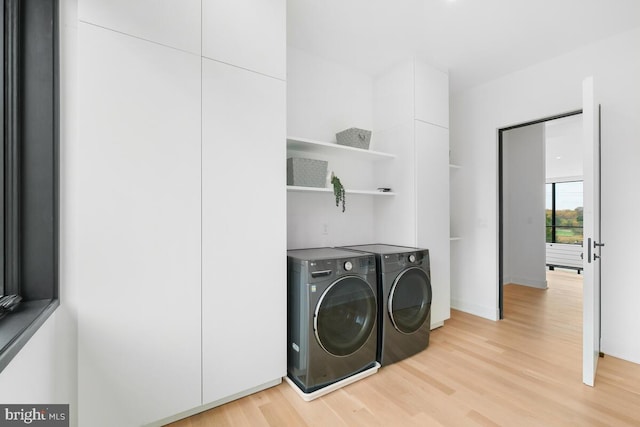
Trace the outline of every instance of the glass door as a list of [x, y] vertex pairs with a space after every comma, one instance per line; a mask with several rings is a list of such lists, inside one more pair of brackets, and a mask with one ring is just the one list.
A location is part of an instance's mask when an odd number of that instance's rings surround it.
[[320, 298], [316, 307], [314, 319], [314, 328], [317, 341], [324, 350], [335, 356], [346, 356], [355, 352], [363, 346], [369, 337], [375, 325], [376, 313], [376, 299], [373, 291], [366, 281], [356, 276], [346, 276], [336, 281], [327, 288]]
[[408, 334], [416, 332], [424, 323], [429, 315], [432, 297], [431, 287], [429, 278], [425, 272], [421, 269], [414, 267], [404, 271], [396, 278], [391, 289], [388, 302], [388, 310], [392, 323], [397, 330], [403, 333]]

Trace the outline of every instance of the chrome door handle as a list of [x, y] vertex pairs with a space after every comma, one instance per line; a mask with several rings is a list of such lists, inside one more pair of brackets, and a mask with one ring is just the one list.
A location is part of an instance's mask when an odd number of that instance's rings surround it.
[[591, 263], [591, 238], [588, 238], [588, 242], [587, 247], [588, 251], [587, 258], [588, 263]]

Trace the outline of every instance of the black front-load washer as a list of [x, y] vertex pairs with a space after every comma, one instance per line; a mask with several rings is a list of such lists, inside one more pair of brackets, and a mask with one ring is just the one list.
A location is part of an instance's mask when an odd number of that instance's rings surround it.
[[378, 244], [344, 247], [346, 249], [375, 254], [378, 272], [379, 318], [377, 359], [382, 366], [399, 361], [426, 349], [429, 343], [430, 335], [432, 291], [430, 276], [429, 251], [425, 249]]
[[376, 361], [377, 341], [377, 313], [376, 264], [374, 255], [332, 248], [288, 250], [288, 377], [305, 393], [309, 393], [368, 369], [379, 366]]

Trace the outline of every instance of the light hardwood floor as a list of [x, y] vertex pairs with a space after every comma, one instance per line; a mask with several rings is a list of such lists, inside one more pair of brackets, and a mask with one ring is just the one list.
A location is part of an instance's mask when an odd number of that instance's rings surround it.
[[549, 290], [541, 290], [514, 285], [505, 286], [505, 320], [494, 322], [456, 311], [442, 328], [432, 331], [430, 346], [427, 350], [409, 359], [383, 368], [376, 374], [311, 402], [303, 402], [286, 383], [175, 423], [171, 427], [275, 426], [564, 426], [640, 426], [640, 366], [608, 356], [600, 359], [595, 389], [581, 384], [581, 277], [573, 271], [548, 272]]

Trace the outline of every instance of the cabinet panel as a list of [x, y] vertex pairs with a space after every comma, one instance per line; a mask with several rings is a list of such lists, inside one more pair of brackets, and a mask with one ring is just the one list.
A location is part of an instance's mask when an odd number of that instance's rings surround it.
[[79, 425], [104, 426], [142, 425], [192, 408], [201, 404], [200, 212], [200, 57], [87, 24], [79, 24], [79, 142], [69, 154], [75, 180], [67, 198], [73, 200], [76, 235], [72, 246], [78, 249], [72, 274], [78, 286], [78, 329]]
[[403, 246], [416, 246], [416, 240], [415, 157], [415, 137], [414, 120], [407, 120], [400, 125], [384, 130], [378, 131], [376, 137], [379, 145], [386, 151], [396, 155], [396, 159], [383, 168], [376, 168], [376, 181], [383, 186], [390, 187], [396, 196], [391, 199], [375, 199], [375, 240], [387, 244], [393, 244]]
[[282, 81], [207, 59], [203, 59], [203, 143], [202, 150], [203, 172], [203, 287], [202, 291], [203, 317], [203, 403], [207, 404], [279, 378], [286, 374], [286, 172], [285, 85]]
[[448, 75], [416, 60], [415, 67], [415, 118], [419, 120], [449, 128], [449, 102]]
[[169, 46], [194, 53], [200, 54], [201, 26], [201, 0], [160, 1], [152, 0], [80, 0], [78, 14], [80, 20]]
[[431, 276], [433, 292], [432, 313], [431, 321], [433, 325], [441, 325], [443, 321], [450, 317], [450, 251], [449, 228], [449, 169], [448, 162], [449, 132], [444, 128], [416, 121], [416, 166], [417, 188], [417, 246], [430, 249]]
[[[374, 129], [376, 141], [378, 137], [377, 132], [391, 129], [398, 126], [401, 126], [410, 121], [415, 119], [414, 103], [415, 97], [415, 86], [414, 79], [415, 69], [414, 60], [401, 62], [384, 74], [376, 77], [374, 81], [374, 96], [373, 105]], [[386, 151], [391, 149], [385, 146]], [[384, 149], [377, 146], [376, 149]]]
[[203, 43], [202, 52], [203, 56], [216, 60], [285, 80], [286, 70], [286, 0], [202, 0]]

